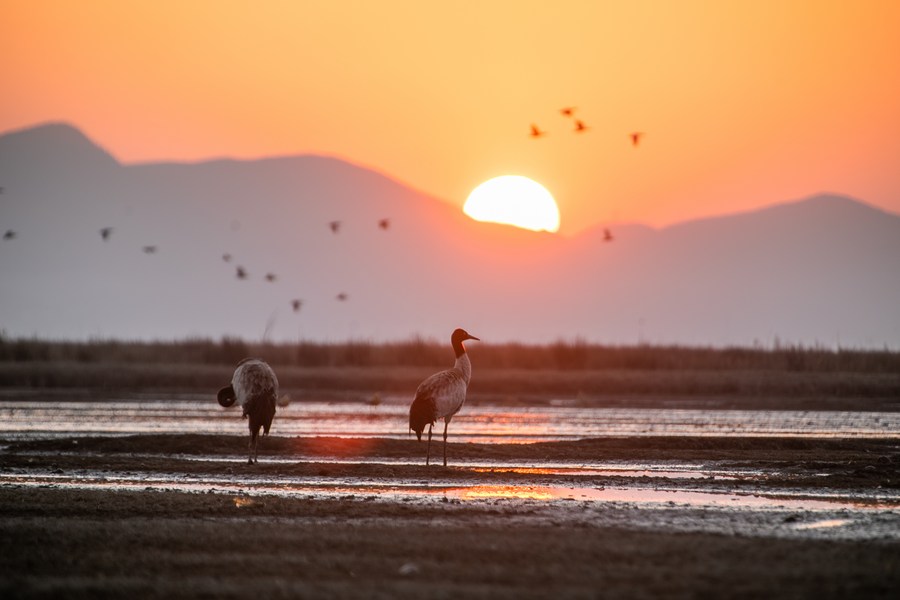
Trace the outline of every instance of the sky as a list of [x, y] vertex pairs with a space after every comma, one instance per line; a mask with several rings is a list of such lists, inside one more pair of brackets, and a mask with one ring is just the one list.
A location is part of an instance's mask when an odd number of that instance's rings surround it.
[[[748, 210], [827, 191], [846, 194], [896, 213], [900, 208], [900, 1], [751, 1], [413, 1], [94, 1], [2, 0], [0, 30], [0, 133], [55, 120], [74, 124], [123, 163], [324, 154], [365, 166], [461, 207], [473, 188], [499, 175], [526, 175], [548, 188], [560, 206], [562, 235], [571, 235], [605, 223], [634, 222], [663, 226], [685, 220]], [[558, 110], [569, 105], [589, 129], [580, 133]], [[548, 133], [536, 140], [528, 135], [532, 123]], [[635, 130], [645, 134], [636, 148], [628, 137]]]

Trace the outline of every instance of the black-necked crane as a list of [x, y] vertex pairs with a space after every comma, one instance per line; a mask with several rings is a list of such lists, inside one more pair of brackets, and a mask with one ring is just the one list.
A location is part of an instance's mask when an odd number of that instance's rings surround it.
[[386, 230], [389, 229], [390, 225], [390, 220], [386, 218], [385, 218], [378, 220], [378, 225], [382, 230]]
[[109, 240], [114, 230], [112, 227], [103, 227], [99, 232], [103, 241], [105, 242]]
[[644, 132], [632, 132], [630, 136], [633, 146], [636, 147], [640, 144], [641, 138], [645, 135]]
[[563, 116], [568, 117], [572, 117], [576, 108], [577, 107], [565, 107], [560, 109], [560, 112]]
[[232, 255], [229, 253], [224, 253], [222, 256], [222, 260], [227, 263], [232, 261]]
[[248, 465], [257, 462], [257, 447], [260, 428], [262, 428], [264, 435], [268, 435], [275, 415], [278, 392], [278, 381], [272, 368], [263, 360], [254, 358], [245, 358], [237, 365], [230, 385], [220, 389], [217, 395], [218, 403], [224, 407], [230, 407], [237, 401], [242, 407], [242, 417], [249, 419], [250, 440], [248, 450]]
[[533, 124], [531, 126], [530, 136], [533, 138], [538, 138], [543, 136], [546, 135], [546, 132], [539, 129], [537, 125]]
[[332, 233], [336, 234], [339, 232], [341, 225], [341, 221], [336, 220], [334, 221], [329, 222], [329, 226], [332, 232]]
[[264, 277], [267, 282], [273, 282], [277, 281], [277, 275], [273, 273], [269, 272]]
[[342, 293], [337, 294], [336, 299], [339, 301], [343, 302], [347, 300], [348, 298], [348, 294], [344, 292], [340, 292]]
[[245, 268], [241, 266], [237, 266], [236, 269], [236, 277], [241, 280], [247, 279], [248, 275], [248, 274]]
[[444, 444], [444, 456], [443, 465], [447, 467], [447, 447], [448, 425], [454, 415], [458, 413], [465, 401], [467, 388], [471, 377], [471, 364], [464, 345], [465, 340], [480, 340], [459, 327], [451, 334], [451, 342], [456, 358], [453, 367], [430, 376], [419, 385], [409, 413], [409, 426], [416, 434], [419, 441], [427, 424], [428, 427], [428, 443], [426, 453], [426, 465], [430, 464], [430, 448], [433, 426], [438, 419], [444, 419], [444, 430], [443, 434]]
[[294, 312], [299, 312], [302, 306], [302, 300], [298, 299], [295, 299], [291, 300], [291, 305]]
[[575, 119], [574, 124], [575, 122], [575, 127], [574, 131], [578, 133], [581, 133], [588, 130], [589, 128], [580, 120]]
[[144, 253], [149, 254], [155, 254], [157, 251], [157, 246], [153, 245], [147, 245], [142, 247], [142, 249]]
[[4, 233], [3, 238], [3, 240], [10, 240], [15, 239], [16, 235], [17, 237], [17, 232], [13, 230], [8, 230]]

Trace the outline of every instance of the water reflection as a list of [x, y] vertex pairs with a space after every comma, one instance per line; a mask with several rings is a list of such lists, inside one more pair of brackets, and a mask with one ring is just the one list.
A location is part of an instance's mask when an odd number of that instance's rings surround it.
[[[900, 438], [900, 413], [651, 409], [548, 407], [505, 407], [471, 406], [454, 421], [454, 440], [462, 442], [511, 443], [570, 440], [591, 437], [618, 436], [789, 436], [891, 438]], [[235, 434], [244, 432], [238, 409], [223, 409], [214, 401], [160, 399], [129, 401], [52, 402], [0, 401], [0, 438], [13, 439], [89, 435], [121, 435], [149, 433]], [[407, 438], [407, 404], [384, 404], [375, 407], [357, 403], [296, 402], [277, 413], [272, 433], [283, 436], [318, 436]]]

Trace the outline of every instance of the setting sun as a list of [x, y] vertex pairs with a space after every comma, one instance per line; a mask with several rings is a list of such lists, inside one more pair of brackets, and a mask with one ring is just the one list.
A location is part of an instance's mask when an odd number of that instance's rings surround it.
[[506, 224], [536, 231], [545, 230], [551, 232], [558, 231], [560, 223], [559, 209], [553, 197], [548, 190], [538, 183], [526, 177], [520, 176], [500, 176], [484, 182], [472, 191], [463, 207], [464, 213], [476, 220]]

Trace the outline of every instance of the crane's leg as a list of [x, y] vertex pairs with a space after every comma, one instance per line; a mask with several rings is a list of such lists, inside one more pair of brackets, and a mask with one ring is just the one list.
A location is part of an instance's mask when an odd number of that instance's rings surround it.
[[252, 464], [255, 462], [257, 453], [257, 447], [259, 431], [258, 426], [255, 430], [251, 428], [250, 435], [250, 439], [248, 460], [248, 464]]
[[443, 445], [444, 454], [443, 461], [444, 467], [447, 467], [447, 447], [448, 427], [449, 421], [445, 419], [445, 425], [443, 435], [444, 444]]
[[429, 464], [430, 458], [430, 447], [432, 436], [433, 423], [429, 425], [428, 438], [427, 446], [426, 461], [426, 466], [430, 465]]

